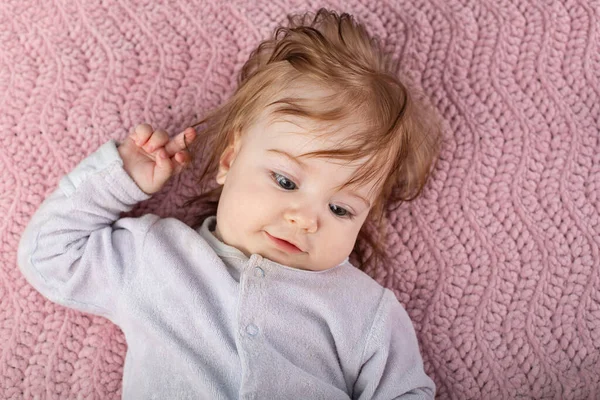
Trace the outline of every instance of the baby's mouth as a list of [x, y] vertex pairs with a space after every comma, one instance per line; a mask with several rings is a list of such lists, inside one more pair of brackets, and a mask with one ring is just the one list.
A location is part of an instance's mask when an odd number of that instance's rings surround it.
[[270, 235], [269, 233], [265, 231], [265, 233], [268, 238], [275, 246], [284, 251], [288, 253], [293, 254], [302, 253], [303, 251], [295, 245], [291, 243], [286, 240]]

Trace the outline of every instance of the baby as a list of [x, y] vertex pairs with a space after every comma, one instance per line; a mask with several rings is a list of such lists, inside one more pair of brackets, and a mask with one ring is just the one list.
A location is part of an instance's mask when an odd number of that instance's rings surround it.
[[[349, 263], [349, 257], [368, 219], [382, 224], [387, 203], [415, 198], [423, 188], [437, 152], [438, 131], [428, 131], [414, 102], [378, 45], [352, 17], [321, 9], [316, 15], [290, 17], [290, 26], [278, 28], [273, 38], [262, 43], [251, 55], [241, 71], [240, 85], [232, 98], [202, 121], [199, 135], [192, 126], [172, 138], [165, 131], [139, 124], [120, 145], [111, 139], [60, 180], [59, 188], [44, 201], [24, 232], [18, 249], [19, 265], [27, 280], [47, 298], [63, 305], [108, 318], [122, 329], [129, 345], [123, 370], [123, 399], [350, 399], [434, 398], [435, 385], [425, 373], [412, 322], [392, 292]], [[191, 164], [192, 154], [199, 154], [197, 136], [209, 150], [204, 176], [216, 177], [217, 187], [199, 198], [207, 204], [214, 200], [217, 208], [196, 227], [150, 214], [137, 218], [118, 218], [157, 191], [175, 174]]]

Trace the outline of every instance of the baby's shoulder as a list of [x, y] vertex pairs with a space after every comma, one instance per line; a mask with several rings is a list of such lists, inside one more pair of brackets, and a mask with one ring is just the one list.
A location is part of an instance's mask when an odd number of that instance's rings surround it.
[[382, 285], [369, 275], [352, 264], [348, 261], [339, 266], [339, 273], [343, 280], [347, 282], [348, 287], [352, 287], [354, 291], [366, 294], [370, 294], [378, 298], [382, 296], [385, 289]]
[[152, 224], [148, 230], [145, 240], [145, 248], [150, 249], [154, 251], [159, 249], [184, 254], [188, 252], [197, 253], [214, 253], [210, 246], [198, 231], [177, 218], [171, 217], [157, 217], [152, 219]]
[[354, 266], [348, 261], [339, 267], [339, 278], [338, 283], [343, 289], [347, 296], [352, 298], [355, 302], [358, 300], [362, 306], [368, 308], [373, 311], [379, 307], [381, 302], [384, 301], [384, 297], [388, 296], [391, 292], [373, 278], [363, 271]]
[[353, 297], [361, 300], [364, 305], [372, 309], [373, 311], [377, 310], [382, 313], [406, 314], [406, 310], [395, 295], [393, 291], [383, 286], [372, 277], [363, 271], [354, 266], [348, 261], [339, 267], [344, 267], [340, 270], [340, 274], [344, 277], [342, 280], [347, 291], [351, 292]]
[[351, 296], [358, 301], [354, 302], [357, 312], [359, 308], [361, 313], [369, 318], [372, 324], [384, 330], [397, 329], [403, 330], [408, 329], [412, 329], [412, 321], [404, 306], [400, 302], [393, 291], [383, 286], [370, 276], [364, 272], [348, 264], [348, 268], [344, 272], [350, 281], [347, 282], [348, 291], [352, 293]]

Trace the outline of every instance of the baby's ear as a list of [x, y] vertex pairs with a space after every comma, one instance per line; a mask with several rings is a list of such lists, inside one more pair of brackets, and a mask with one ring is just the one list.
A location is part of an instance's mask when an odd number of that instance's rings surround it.
[[223, 152], [220, 157], [217, 175], [216, 176], [216, 180], [218, 184], [222, 185], [225, 183], [226, 177], [228, 173], [236, 158], [240, 148], [241, 141], [236, 138], [233, 142], [227, 146]]

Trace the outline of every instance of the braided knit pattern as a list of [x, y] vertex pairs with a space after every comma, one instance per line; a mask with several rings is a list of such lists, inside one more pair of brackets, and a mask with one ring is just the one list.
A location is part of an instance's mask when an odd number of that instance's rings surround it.
[[[539, 1], [535, 0], [391, 0], [387, 1], [233, 0], [167, 0], [36, 1], [2, 0], [0, 12], [0, 398], [85, 399], [119, 399], [126, 343], [121, 331], [108, 320], [60, 307], [46, 300], [27, 283], [17, 268], [16, 253], [21, 233], [42, 200], [56, 188], [60, 178], [108, 139], [122, 140], [134, 125], [146, 121], [175, 135], [232, 94], [238, 72], [252, 48], [291, 12], [314, 10], [321, 6], [351, 12], [385, 43], [417, 87], [421, 88], [441, 115], [445, 127], [441, 157], [421, 197], [389, 214], [387, 239], [390, 263], [366, 266], [366, 271], [383, 285], [394, 291], [409, 313], [417, 330], [426, 370], [437, 384], [439, 399], [600, 399], [600, 3], [596, 0]], [[163, 191], [133, 210], [136, 216], [149, 211], [190, 221], [194, 212], [181, 206], [183, 198], [197, 192], [194, 169], [172, 179]]]

